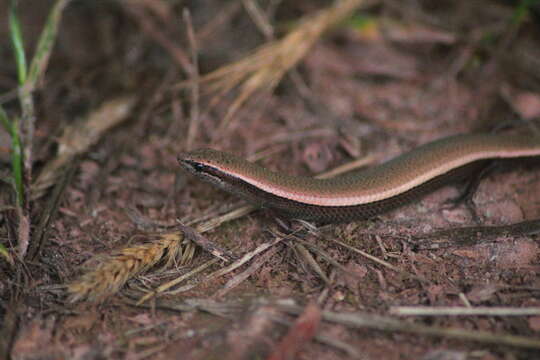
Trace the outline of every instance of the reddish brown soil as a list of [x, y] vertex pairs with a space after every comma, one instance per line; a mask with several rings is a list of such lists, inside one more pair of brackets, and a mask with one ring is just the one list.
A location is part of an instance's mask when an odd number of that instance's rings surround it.
[[[130, 93], [138, 97], [136, 109], [125, 123], [106, 134], [97, 145], [71, 165], [76, 168], [45, 238], [40, 254], [33, 260], [10, 265], [0, 259], [0, 322], [5, 340], [0, 357], [9, 355], [14, 359], [47, 359], [150, 358], [163, 359], [266, 358], [282, 345], [303, 341], [301, 336], [283, 341], [290, 327], [275, 319], [294, 322], [296, 318], [271, 305], [260, 306], [260, 300], [295, 299], [298, 304], [318, 303], [318, 309], [344, 313], [357, 311], [388, 316], [389, 308], [402, 305], [445, 306], [503, 306], [519, 308], [540, 306], [539, 236], [511, 231], [469, 242], [458, 233], [441, 247], [433, 246], [440, 238], [424, 241], [433, 231], [471, 226], [502, 226], [540, 218], [540, 165], [515, 163], [483, 180], [473, 198], [480, 224], [475, 223], [467, 206], [445, 207], [444, 202], [460, 193], [455, 187], [445, 187], [419, 202], [371, 220], [324, 227], [319, 236], [301, 234], [301, 238], [325, 251], [351, 275], [311, 253], [331, 283], [326, 284], [294, 247], [295, 241], [284, 241], [249, 278], [220, 298], [215, 295], [230, 279], [246, 270], [251, 263], [181, 294], [162, 296], [140, 308], [132, 305], [135, 298], [213, 258], [200, 249], [188, 265], [152, 271], [128, 282], [121, 292], [98, 304], [85, 301], [69, 304], [63, 286], [82, 274], [84, 262], [97, 254], [106, 255], [130, 243], [148, 240], [148, 232], [137, 228], [125, 210], [135, 207], [148, 219], [170, 223], [221, 213], [240, 202], [180, 171], [175, 156], [185, 149], [191, 107], [190, 88], [178, 90], [175, 84], [187, 79], [181, 63], [159, 38], [190, 55], [181, 4], [189, 6], [198, 42], [199, 71], [203, 74], [242, 57], [266, 41], [242, 5], [215, 0], [183, 2], [142, 1], [74, 1], [66, 10], [44, 83], [36, 94], [37, 130], [35, 136], [36, 171], [55, 155], [55, 140], [66, 126], [74, 123], [117, 94]], [[424, 143], [448, 135], [488, 129], [518, 117], [538, 118], [540, 111], [540, 12], [538, 7], [517, 31], [510, 24], [517, 2], [484, 0], [471, 2], [394, 2], [374, 6], [362, 13], [374, 22], [362, 30], [347, 22], [322, 38], [290, 76], [286, 75], [273, 94], [261, 93], [240, 110], [226, 131], [216, 133], [235, 93], [228, 93], [213, 107], [203, 85], [199, 101], [200, 125], [193, 147], [212, 147], [246, 156], [265, 151], [271, 153], [259, 162], [283, 173], [310, 175], [328, 170], [355, 158], [372, 154], [379, 163]], [[305, 316], [323, 335], [346, 343], [366, 359], [540, 359], [540, 352], [513, 347], [390, 331], [354, 328], [324, 321], [319, 324], [316, 311]], [[406, 318], [411, 323], [529, 337], [540, 342], [540, 317], [456, 316]], [[274, 238], [272, 234], [281, 230], [272, 216], [260, 211], [221, 226], [205, 236], [239, 256]], [[300, 17], [330, 4], [324, 1], [282, 2], [268, 18], [279, 38]], [[33, 48], [52, 1], [20, 2], [20, 14], [29, 53]], [[18, 86], [6, 25], [0, 28], [0, 96]], [[295, 359], [347, 359], [345, 352], [307, 337]], [[335, 244], [331, 239], [341, 240], [426, 281], [414, 280]], [[0, 242], [16, 254], [16, 240], [8, 216], [0, 215]], [[174, 308], [194, 299], [223, 303], [222, 312]], [[8, 175], [9, 138], [0, 137], [2, 174]], [[37, 225], [51, 192], [33, 204], [32, 221]], [[389, 35], [376, 31], [383, 15], [391, 18]], [[9, 113], [17, 113], [17, 99], [1, 100]], [[0, 24], [7, 24], [7, 2], [0, 2]], [[9, 204], [9, 187], [4, 184], [1, 206]], [[197, 280], [225, 265], [219, 263], [191, 280]], [[263, 10], [271, 9], [275, 1], [258, 1]], [[292, 328], [309, 333], [309, 323]]]

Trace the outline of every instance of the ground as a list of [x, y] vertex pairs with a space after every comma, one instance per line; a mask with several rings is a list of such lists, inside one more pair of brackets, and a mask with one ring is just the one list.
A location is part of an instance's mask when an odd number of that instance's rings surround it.
[[[533, 0], [523, 16], [524, 2], [482, 0], [473, 2], [375, 1], [355, 9], [317, 36], [310, 48], [273, 83], [263, 83], [232, 113], [236, 98], [246, 90], [233, 77], [253, 71], [245, 67], [211, 79], [203, 76], [230, 63], [246, 61], [265, 44], [276, 44], [297, 28], [320, 21], [313, 14], [331, 8], [332, 1], [169, 1], [127, 0], [90, 2], [71, 1], [65, 9], [45, 76], [34, 93], [36, 127], [33, 142], [35, 200], [31, 201], [29, 251], [21, 258], [10, 176], [11, 141], [6, 133], [0, 133], [3, 190], [0, 197], [0, 241], [12, 256], [13, 264], [0, 258], [0, 358], [24, 359], [171, 358], [194, 359], [230, 358], [317, 359], [540, 359], [540, 312], [526, 316], [397, 316], [397, 306], [518, 309], [540, 307], [538, 220], [540, 216], [540, 167], [538, 162], [507, 161], [484, 177], [472, 199], [474, 206], [449, 206], [446, 201], [459, 195], [464, 184], [444, 187], [419, 201], [366, 221], [313, 226], [260, 210], [215, 225], [216, 218], [246, 204], [181, 171], [176, 155], [191, 148], [208, 147], [233, 152], [274, 170], [297, 175], [314, 176], [360, 158], [370, 167], [443, 136], [476, 131], [537, 131], [540, 112], [540, 8]], [[9, 27], [0, 28], [0, 103], [12, 118], [19, 114], [16, 65], [12, 55]], [[18, 11], [29, 59], [54, 1], [19, 2]], [[204, 265], [208, 266], [174, 286], [152, 294], [159, 287]], [[115, 260], [113, 267], [97, 276], [97, 285], [84, 276]], [[308, 39], [303, 36], [280, 60], [284, 65]], [[203, 233], [196, 246], [178, 224]], [[0, 2], [0, 24], [8, 24], [8, 3]], [[227, 267], [246, 254], [251, 254], [247, 262], [233, 269]], [[443, 333], [445, 329], [461, 329], [461, 335]]]

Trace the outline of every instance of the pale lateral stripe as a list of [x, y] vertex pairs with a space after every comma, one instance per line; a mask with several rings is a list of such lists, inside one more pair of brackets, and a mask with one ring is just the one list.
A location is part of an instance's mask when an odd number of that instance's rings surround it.
[[311, 205], [326, 206], [351, 206], [365, 204], [377, 201], [384, 200], [403, 193], [432, 179], [447, 172], [478, 160], [501, 158], [514, 158], [540, 155], [540, 148], [511, 151], [504, 151], [500, 150], [477, 152], [443, 163], [427, 172], [414, 178], [410, 181], [399, 185], [382, 192], [360, 195], [341, 195], [337, 193], [324, 197], [317, 194], [299, 193], [258, 179], [244, 175], [241, 173], [223, 169], [221, 170], [246, 182], [268, 193], [284, 198]]

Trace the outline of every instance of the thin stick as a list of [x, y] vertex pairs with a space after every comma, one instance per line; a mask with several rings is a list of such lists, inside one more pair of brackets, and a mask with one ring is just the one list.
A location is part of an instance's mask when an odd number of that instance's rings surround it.
[[209, 87], [211, 91], [223, 94], [223, 90], [227, 91], [235, 87], [240, 87], [240, 92], [229, 108], [216, 133], [221, 134], [229, 127], [235, 113], [258, 91], [273, 89], [278, 85], [284, 74], [298, 64], [325, 32], [348, 16], [366, 2], [365, 0], [336, 0], [331, 6], [316, 13], [308, 15], [301, 19], [297, 28], [288, 33], [283, 39], [266, 43], [257, 49], [250, 55], [237, 62], [222, 67], [203, 77], [200, 81], [210, 83]]
[[[344, 312], [322, 311], [322, 319], [328, 322], [340, 324], [351, 328], [370, 329], [391, 333], [399, 332], [467, 341], [472, 341], [484, 344], [491, 344], [533, 349], [540, 349], [540, 339], [536, 338], [503, 334], [495, 334], [487, 331], [469, 330], [454, 328], [445, 328], [412, 323], [408, 320], [402, 320], [387, 316], [376, 315], [359, 312]], [[221, 303], [210, 300], [188, 299], [181, 303], [168, 304], [161, 302], [155, 305], [160, 308], [184, 312], [197, 310], [211, 313], [220, 316], [232, 316], [239, 313], [244, 313], [255, 305], [267, 307], [274, 306], [287, 314], [300, 315], [305, 308], [298, 305], [291, 299], [286, 299], [274, 301], [260, 298], [254, 302], [242, 303], [235, 301]], [[283, 322], [278, 317], [272, 316], [273, 321]]]
[[337, 167], [332, 170], [325, 173], [316, 177], [322, 179], [331, 178], [344, 173], [349, 172], [354, 170], [371, 164], [375, 161], [376, 157], [374, 154], [368, 154], [367, 156], [356, 159], [353, 161], [344, 164]]
[[409, 316], [536, 316], [540, 315], [540, 307], [517, 308], [513, 307], [444, 307], [400, 306], [402, 307], [391, 307], [389, 313], [394, 315]]
[[58, 152], [55, 158], [51, 160], [45, 165], [32, 187], [32, 199], [34, 200], [44, 195], [46, 190], [56, 182], [58, 176], [62, 174], [61, 169], [73, 160], [75, 156], [85, 153], [94, 144], [101, 139], [105, 132], [129, 118], [136, 101], [134, 96], [126, 95], [111, 99], [105, 102], [96, 110], [89, 114], [85, 121], [72, 126], [68, 126], [64, 129], [64, 133], [58, 141]]
[[160, 286], [153, 291], [150, 292], [143, 296], [136, 304], [140, 305], [159, 293], [163, 292], [170, 288], [187, 279], [204, 270], [210, 266], [218, 262], [219, 260], [218, 258], [214, 258], [196, 268], [189, 272], [179, 277]]
[[45, 209], [41, 212], [41, 216], [33, 235], [33, 239], [28, 249], [28, 258], [32, 260], [38, 255], [45, 241], [53, 219], [55, 218], [58, 211], [60, 201], [63, 197], [66, 188], [70, 183], [73, 177], [79, 161], [75, 161], [70, 164], [71, 166], [64, 171], [61, 175], [60, 181], [56, 184], [52, 193], [48, 201]]
[[253, 262], [246, 270], [239, 274], [235, 276], [226, 283], [223, 288], [218, 291], [215, 295], [216, 299], [222, 297], [228, 293], [228, 292], [236, 287], [252, 275], [274, 255], [278, 251], [278, 247], [275, 246], [262, 255]]
[[193, 27], [189, 10], [186, 7], [183, 12], [183, 17], [186, 24], [187, 34], [191, 52], [191, 60], [192, 64], [190, 73], [189, 74], [191, 92], [190, 117], [190, 123], [189, 125], [186, 143], [186, 149], [191, 150], [193, 142], [197, 135], [200, 121], [199, 104], [199, 96], [200, 92], [199, 85], [198, 51], [198, 46]]
[[331, 285], [331, 281], [330, 280], [323, 271], [317, 262], [306, 248], [305, 246], [300, 243], [296, 243], [295, 247], [298, 252], [305, 260], [312, 269], [326, 284], [327, 285]]
[[119, 3], [122, 4], [125, 11], [134, 17], [135, 20], [141, 28], [142, 32], [149, 36], [169, 53], [172, 58], [182, 69], [188, 76], [192, 73], [192, 65], [187, 54], [184, 51], [176, 42], [169, 38], [164, 30], [162, 30], [163, 26], [157, 23], [149, 16], [145, 12], [142, 6], [135, 1], [123, 1]]
[[305, 246], [309, 247], [312, 251], [318, 254], [335, 267], [340, 270], [347, 276], [357, 277], [359, 276], [355, 274], [348, 271], [345, 267], [335, 260], [326, 252], [317, 246], [311, 243], [295, 237], [294, 241], [300, 243]]
[[[340, 313], [328, 311], [323, 311], [322, 316], [323, 320], [355, 328], [368, 328], [382, 331], [391, 332], [399, 331], [413, 334], [457, 339], [468, 341], [474, 341], [487, 344], [493, 344], [535, 349], [540, 349], [540, 340], [535, 338], [529, 338], [521, 336], [507, 335], [503, 334], [499, 335], [484, 331], [473, 331], [461, 329], [452, 329], [416, 324], [388, 317], [361, 313]], [[284, 304], [278, 304], [278, 307], [284, 311], [294, 314], [300, 314], [304, 308], [296, 305]]]
[[274, 28], [268, 20], [266, 16], [255, 2], [254, 0], [242, 0], [244, 7], [250, 16], [253, 21], [266, 38], [268, 40], [272, 40], [274, 37]]
[[178, 228], [184, 235], [187, 239], [191, 241], [216, 257], [225, 262], [227, 262], [235, 258], [235, 256], [227, 250], [222, 248], [218, 245], [215, 244], [190, 227], [182, 225], [179, 225]]
[[246, 205], [232, 210], [225, 214], [207, 221], [203, 222], [196, 226], [196, 230], [202, 233], [212, 230], [218, 227], [222, 224], [242, 217], [252, 212], [258, 208], [251, 205]]
[[207, 281], [218, 277], [226, 274], [236, 269], [244, 264], [250, 260], [255, 256], [271, 247], [272, 247], [284, 240], [287, 237], [281, 237], [269, 242], [263, 243], [253, 250], [245, 254], [239, 259], [230, 265], [215, 272], [209, 275], [206, 279]]
[[330, 240], [356, 253], [381, 265], [401, 274], [413, 279], [423, 282], [427, 282], [427, 279], [413, 274], [403, 270], [389, 263], [361, 250], [344, 243], [336, 239], [330, 238]]

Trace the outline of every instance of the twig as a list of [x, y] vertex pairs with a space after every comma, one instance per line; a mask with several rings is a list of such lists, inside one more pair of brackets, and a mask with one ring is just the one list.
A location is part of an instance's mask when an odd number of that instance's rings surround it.
[[269, 248], [276, 245], [285, 239], [285, 237], [281, 237], [262, 244], [257, 247], [253, 250], [245, 254], [240, 258], [236, 261], [230, 265], [215, 272], [209, 275], [205, 280], [208, 281], [226, 274], [233, 271], [247, 262], [260, 253], [263, 252]]
[[160, 221], [152, 219], [140, 213], [138, 209], [134, 206], [127, 206], [124, 210], [129, 219], [135, 224], [138, 229], [148, 231], [156, 231], [159, 229], [165, 229], [176, 228], [179, 224], [175, 221]]
[[331, 241], [344, 247], [356, 253], [381, 265], [401, 274], [407, 277], [426, 283], [428, 280], [422, 277], [413, 274], [403, 270], [389, 263], [361, 250], [351, 246], [333, 238], [330, 238]]
[[274, 28], [270, 23], [265, 15], [260, 8], [255, 2], [254, 0], [242, 0], [243, 5], [253, 21], [266, 38], [268, 40], [272, 40], [274, 37]]
[[122, 1], [121, 3], [124, 9], [135, 18], [144, 33], [145, 33], [151, 37], [170, 54], [172, 58], [183, 70], [188, 77], [193, 72], [192, 65], [187, 55], [184, 50], [177, 46], [177, 44], [169, 38], [163, 30], [161, 30], [162, 26], [158, 26], [149, 16], [147, 16], [141, 5], [134, 1]]
[[242, 217], [252, 212], [257, 209], [255, 206], [250, 205], [246, 205], [230, 211], [225, 214], [199, 224], [196, 227], [197, 231], [202, 233], [214, 229], [218, 227], [222, 224]]
[[[365, 2], [364, 0], [336, 0], [332, 6], [315, 14], [309, 15], [300, 20], [300, 25], [281, 40], [264, 44], [252, 54], [235, 63], [224, 66], [211, 73], [204, 76], [201, 80], [209, 83], [209, 90], [217, 93], [219, 98], [228, 91], [238, 86], [242, 89], [229, 108], [216, 133], [221, 134], [228, 128], [233, 117], [252, 95], [261, 90], [273, 89], [280, 81], [284, 74], [299, 63], [324, 32], [348, 16]], [[212, 103], [216, 102], [216, 97]]]
[[376, 157], [373, 153], [368, 155], [357, 159], [353, 161], [349, 162], [337, 167], [330, 171], [318, 177], [322, 179], [331, 178], [344, 173], [349, 172], [373, 163]]
[[187, 279], [191, 277], [204, 270], [210, 266], [219, 262], [219, 258], [214, 258], [185, 274], [173, 280], [161, 285], [153, 291], [149, 292], [138, 300], [136, 304], [140, 305], [156, 295], [165, 291]]
[[343, 272], [344, 275], [349, 276], [354, 278], [358, 277], [358, 275], [349, 271], [342, 265], [333, 258], [326, 252], [319, 247], [311, 243], [301, 239], [295, 237], [295, 241], [300, 243], [306, 246], [318, 254], [328, 262], [338, 269]]
[[241, 3], [238, 1], [230, 1], [232, 2], [225, 3], [218, 14], [208, 23], [203, 26], [197, 33], [197, 37], [201, 43], [208, 39], [212, 37], [220, 26], [224, 25], [233, 18], [236, 14], [241, 8]]
[[295, 247], [298, 252], [305, 260], [313, 270], [326, 284], [326, 285], [330, 285], [331, 284], [330, 280], [323, 271], [317, 262], [305, 247], [301, 243], [297, 243], [296, 242]]
[[66, 187], [70, 184], [76, 169], [77, 161], [71, 163], [71, 166], [62, 173], [60, 181], [56, 184], [52, 193], [48, 201], [45, 209], [41, 212], [41, 216], [38, 224], [33, 236], [32, 242], [29, 247], [28, 254], [28, 259], [34, 259], [39, 253], [43, 245], [45, 239], [50, 228], [51, 221], [54, 219], [58, 210], [59, 204], [65, 192]]
[[[399, 332], [436, 337], [478, 342], [484, 344], [490, 344], [533, 349], [540, 349], [540, 339], [521, 336], [502, 334], [496, 334], [484, 331], [447, 328], [417, 324], [387, 316], [383, 316], [357, 312], [336, 312], [323, 310], [321, 314], [323, 321], [340, 324], [352, 328], [371, 329], [390, 333]], [[183, 312], [198, 310], [208, 312], [220, 316], [233, 316], [240, 313], [245, 313], [246, 309], [252, 308], [256, 305], [265, 307], [274, 306], [286, 313], [298, 315], [304, 311], [304, 307], [297, 305], [290, 299], [276, 300], [258, 299], [254, 302], [250, 303], [229, 302], [221, 303], [211, 300], [187, 299], [182, 304], [159, 301], [155, 307]], [[278, 317], [272, 316], [273, 321], [283, 322]], [[145, 307], [149, 305], [141, 305]]]
[[183, 17], [186, 24], [188, 41], [189, 41], [191, 53], [191, 61], [192, 65], [189, 77], [191, 90], [190, 119], [186, 143], [186, 149], [191, 150], [193, 143], [198, 131], [200, 119], [199, 108], [199, 80], [198, 57], [198, 47], [189, 11], [186, 7], [183, 13]]
[[[405, 321], [399, 320], [389, 317], [360, 313], [342, 313], [327, 311], [322, 311], [322, 318], [326, 321], [336, 323], [355, 328], [366, 328], [389, 332], [393, 332], [398, 331], [420, 335], [458, 339], [468, 341], [474, 341], [487, 344], [503, 345], [517, 347], [535, 349], [540, 349], [540, 340], [535, 338], [529, 338], [520, 336], [508, 335], [503, 334], [499, 335], [483, 331], [473, 331], [461, 329], [451, 329], [410, 323], [409, 321]], [[284, 311], [294, 314], [300, 314], [302, 311], [302, 307], [295, 305], [279, 303], [276, 305]]]
[[279, 251], [279, 247], [274, 246], [258, 258], [243, 272], [237, 275], [232, 278], [225, 284], [223, 288], [218, 291], [215, 295], [216, 298], [220, 298], [226, 295], [229, 291], [233, 289], [248, 278], [253, 274], [272, 257], [275, 253]]
[[498, 226], [475, 226], [449, 229], [437, 231], [427, 234], [415, 236], [412, 240], [414, 245], [419, 249], [439, 249], [457, 245], [466, 246], [473, 245], [481, 241], [485, 241], [507, 235], [530, 235], [540, 233], [540, 219], [524, 221], [514, 224]]
[[[336, 129], [328, 128], [314, 128], [316, 129], [311, 129], [296, 131], [287, 131], [282, 133], [278, 133], [264, 138], [256, 142], [253, 147], [256, 151], [261, 148], [267, 147], [274, 144], [283, 143], [288, 143], [301, 140], [308, 138], [314, 138], [331, 137], [336, 135]], [[256, 154], [251, 155], [249, 159], [250, 161], [254, 161], [260, 159], [260, 155]]]
[[211, 254], [215, 257], [225, 262], [230, 261], [236, 257], [233, 254], [208, 240], [208, 239], [192, 228], [187, 226], [182, 225], [178, 225], [178, 229], [183, 233], [187, 240], [191, 241], [205, 250]]
[[100, 140], [104, 133], [113, 127], [128, 119], [136, 100], [134, 96], [120, 96], [106, 102], [99, 108], [89, 115], [86, 121], [77, 125], [66, 127], [62, 136], [58, 141], [58, 152], [55, 158], [47, 163], [37, 178], [32, 188], [32, 199], [36, 199], [44, 195], [45, 191], [55, 183], [62, 167], [72, 161], [75, 156], [82, 154], [87, 151], [90, 147]]
[[389, 313], [394, 315], [409, 316], [536, 316], [540, 315], [540, 307], [517, 308], [513, 307], [443, 307], [405, 306], [398, 307], [391, 307]]

